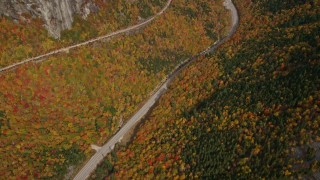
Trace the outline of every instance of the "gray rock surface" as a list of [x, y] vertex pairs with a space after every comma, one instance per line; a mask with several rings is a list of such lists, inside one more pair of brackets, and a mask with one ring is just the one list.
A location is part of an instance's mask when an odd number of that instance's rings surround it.
[[45, 26], [51, 36], [55, 38], [60, 38], [60, 34], [62, 30], [69, 29], [71, 28], [74, 19], [74, 15], [77, 14], [81, 15], [84, 19], [92, 12], [99, 9], [93, 4], [91, 0], [0, 0], [0, 15], [4, 15], [12, 18], [16, 20], [25, 20], [23, 14], [28, 14], [32, 17], [39, 17], [44, 20]]

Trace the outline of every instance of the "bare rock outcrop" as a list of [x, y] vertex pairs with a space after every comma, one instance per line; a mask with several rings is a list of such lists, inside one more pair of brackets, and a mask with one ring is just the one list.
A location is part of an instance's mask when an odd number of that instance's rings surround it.
[[74, 19], [74, 15], [77, 14], [81, 15], [84, 19], [92, 12], [96, 12], [98, 9], [91, 0], [0, 0], [0, 15], [4, 15], [12, 18], [16, 20], [20, 19], [24, 20], [24, 14], [28, 14], [32, 17], [39, 17], [43, 19], [45, 23], [45, 26], [51, 36], [55, 38], [60, 38], [60, 34], [62, 30], [69, 29], [71, 28]]

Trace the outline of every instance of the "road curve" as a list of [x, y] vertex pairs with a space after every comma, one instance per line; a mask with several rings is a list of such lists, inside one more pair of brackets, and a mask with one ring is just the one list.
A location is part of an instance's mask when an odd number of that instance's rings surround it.
[[146, 25], [152, 21], [157, 17], [163, 14], [171, 4], [172, 0], [168, 0], [166, 4], [163, 8], [161, 8], [163, 9], [153, 16], [135, 25], [128, 27], [124, 29], [113, 32], [106, 35], [100, 36], [99, 37], [88, 40], [81, 43], [69, 46], [59, 49], [34, 57], [29, 58], [24, 60], [2, 68], [0, 68], [0, 73], [2, 73], [8, 71], [30, 62], [35, 62], [46, 57], [56, 54], [69, 51], [70, 50], [78, 47], [87, 45], [94, 42], [113, 37], [114, 36], [122, 34], [140, 28], [145, 25]]
[[232, 16], [231, 17], [232, 25], [231, 23], [231, 28], [227, 36], [213, 44], [212, 46], [194, 56], [183, 61], [183, 62], [176, 66], [174, 70], [156, 87], [151, 96], [145, 103], [128, 121], [110, 140], [97, 151], [85, 165], [78, 173], [74, 178], [74, 180], [83, 180], [87, 179], [97, 166], [104, 158], [107, 154], [111, 152], [114, 147], [116, 143], [118, 143], [127, 132], [139, 121], [144, 117], [151, 108], [167, 90], [168, 85], [171, 83], [174, 78], [178, 75], [180, 71], [186, 67], [198, 57], [202, 55], [207, 54], [212, 52], [219, 46], [230, 38], [235, 32], [237, 28], [239, 23], [239, 19], [237, 10], [232, 1], [233, 0], [225, 0], [224, 6], [231, 11]]

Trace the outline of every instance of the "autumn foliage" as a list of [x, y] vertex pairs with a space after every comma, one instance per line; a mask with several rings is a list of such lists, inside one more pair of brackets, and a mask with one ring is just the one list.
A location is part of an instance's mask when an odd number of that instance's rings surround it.
[[[307, 159], [294, 156], [293, 148], [308, 145], [314, 142], [320, 142], [320, 88], [319, 39], [319, 4], [311, 1], [281, 1], [247, 0], [235, 2], [241, 18], [240, 26], [235, 35], [212, 55], [200, 58], [183, 72], [173, 83], [170, 89], [163, 97], [157, 106], [139, 129], [133, 142], [127, 147], [120, 147], [117, 153], [117, 161], [113, 161], [113, 176], [119, 179], [129, 178], [140, 179], [196, 179], [200, 178], [219, 179], [267, 179], [298, 178], [305, 177], [319, 170], [319, 161], [314, 160], [314, 154]], [[298, 166], [306, 162], [306, 166]]]
[[72, 29], [63, 31], [60, 39], [55, 39], [48, 37], [48, 33], [44, 27], [44, 23], [39, 19], [34, 19], [29, 15], [23, 17], [24, 21], [15, 22], [12, 20], [4, 16], [0, 16], [0, 40], [1, 44], [0, 49], [0, 68], [28, 58], [37, 56], [66, 46], [75, 44], [102, 35], [136, 24], [145, 18], [147, 18], [153, 15], [161, 9], [167, 1], [166, 0], [144, 1], [136, 1], [116, 0], [110, 1], [94, 0], [99, 7], [99, 11], [88, 16], [86, 20], [83, 20], [80, 16], [76, 16]]
[[[174, 66], [184, 59], [205, 49], [216, 40], [212, 33], [222, 33], [227, 22], [221, 21], [219, 29], [215, 29], [209, 34], [210, 26], [205, 25], [210, 19], [217, 22], [218, 14], [225, 11], [219, 2], [220, 10], [212, 11], [202, 15], [192, 12], [197, 10], [198, 2], [190, 3], [182, 1], [175, 1], [165, 14], [146, 27], [125, 35], [49, 57], [42, 62], [28, 64], [6, 73], [0, 75], [0, 145], [1, 159], [0, 172], [1, 177], [24, 178], [52, 178], [61, 179], [67, 174], [76, 173], [74, 169], [81, 165], [94, 151], [89, 148], [91, 144], [102, 145], [113, 134], [117, 131], [121, 119], [127, 120], [132, 113], [136, 111], [149, 94]], [[38, 54], [52, 48], [79, 41], [93, 36], [88, 28], [96, 29], [96, 36], [134, 22], [128, 17], [123, 17], [124, 12], [137, 12], [133, 15], [149, 16], [158, 11], [165, 2], [161, 1], [154, 1], [150, 4], [143, 1], [136, 1], [138, 8], [148, 6], [151, 11], [143, 15], [135, 5], [129, 5], [119, 1], [105, 4], [101, 1], [102, 8], [114, 8], [113, 11], [119, 11], [119, 17], [113, 17], [110, 13], [90, 17], [94, 20], [75, 22], [75, 28], [63, 33], [62, 39], [58, 42], [43, 35], [44, 31], [34, 31], [34, 35], [44, 38], [46, 42], [50, 42], [47, 49], [36, 48], [34, 52], [35, 47], [46, 47], [43, 41], [31, 42], [31, 37], [22, 45], [23, 49], [30, 46], [30, 52]], [[33, 27], [15, 24], [3, 17], [3, 23], [9, 25], [7, 33], [13, 40], [7, 42], [1, 57], [9, 57], [1, 60], [2, 65], [7, 65], [17, 60], [17, 53], [14, 48], [10, 54], [5, 51], [15, 46], [18, 41], [15, 36], [11, 36], [9, 30], [19, 27], [19, 31], [28, 33]], [[199, 1], [203, 5], [213, 10], [218, 4]], [[184, 12], [184, 6], [188, 6], [191, 10]], [[21, 55], [21, 59], [26, 57], [25, 53]], [[108, 17], [105, 22], [101, 17]], [[106, 26], [113, 26], [111, 28], [102, 28]], [[98, 24], [88, 25], [92, 22]], [[162, 155], [159, 159], [163, 159]]]

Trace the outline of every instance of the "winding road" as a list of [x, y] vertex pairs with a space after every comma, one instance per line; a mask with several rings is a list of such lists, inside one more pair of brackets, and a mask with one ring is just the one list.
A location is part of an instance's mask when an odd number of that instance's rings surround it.
[[121, 30], [116, 31], [106, 35], [101, 36], [85, 41], [81, 43], [69, 46], [59, 49], [34, 57], [29, 58], [24, 60], [2, 68], [0, 68], [0, 73], [2, 73], [16, 68], [20, 66], [28, 63], [31, 62], [43, 61], [43, 58], [60, 53], [67, 52], [72, 49], [73, 49], [90, 44], [105, 39], [109, 38], [135, 30], [140, 28], [148, 24], [154, 20], [157, 17], [163, 14], [171, 4], [172, 0], [168, 0], [166, 4], [163, 8], [161, 8], [163, 9], [153, 16], [135, 25], [126, 28]]
[[[225, 8], [231, 11], [231, 28], [227, 36], [213, 44], [213, 45], [209, 47], [205, 50], [192, 57], [185, 60], [183, 62], [176, 66], [174, 70], [156, 87], [151, 96], [145, 103], [128, 121], [108, 142], [99, 149], [83, 167], [74, 178], [74, 180], [82, 180], [87, 179], [90, 175], [96, 168], [98, 164], [102, 161], [107, 154], [111, 152], [114, 147], [130, 129], [146, 115], [159, 99], [167, 90], [168, 85], [171, 83], [174, 78], [178, 75], [180, 71], [186, 67], [198, 57], [212, 52], [218, 47], [230, 38], [235, 32], [237, 28], [239, 23], [239, 19], [238, 12], [235, 6], [231, 0], [225, 0], [224, 3]], [[157, 16], [163, 13], [165, 9], [167, 9], [171, 2], [171, 0], [169, 0], [165, 8], [160, 12], [155, 16]], [[142, 26], [141, 24], [136, 26]]]

